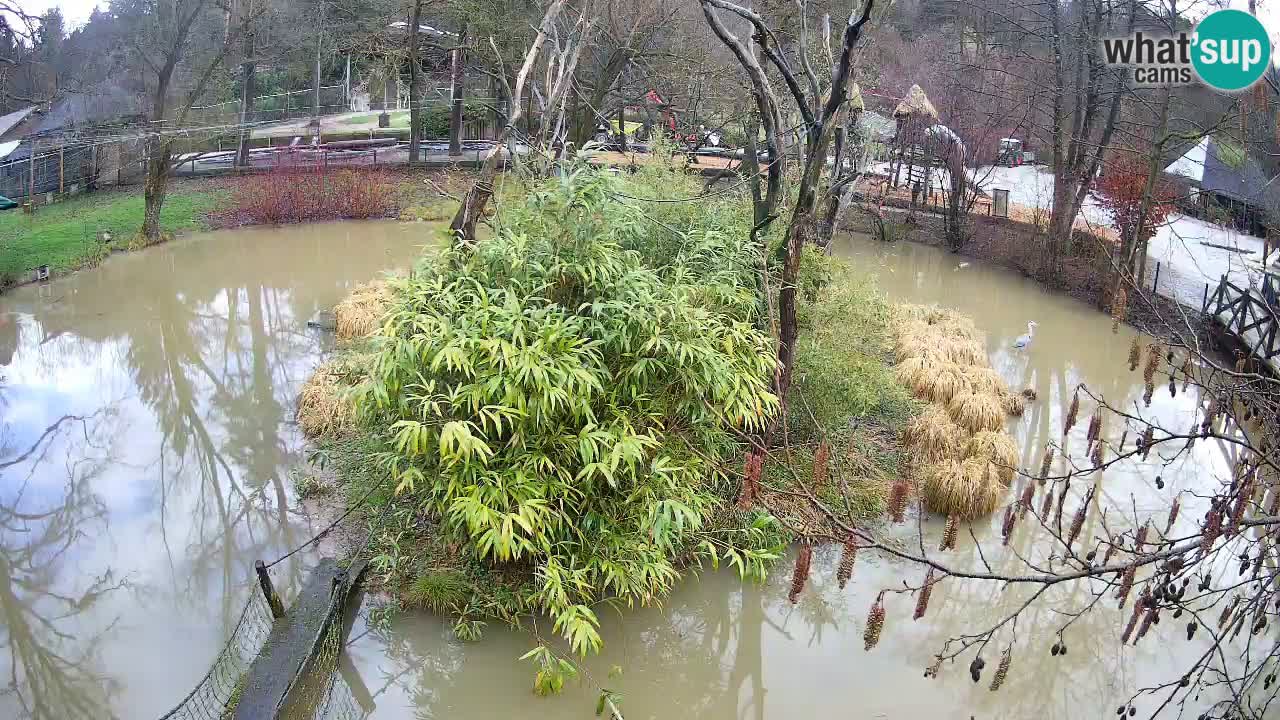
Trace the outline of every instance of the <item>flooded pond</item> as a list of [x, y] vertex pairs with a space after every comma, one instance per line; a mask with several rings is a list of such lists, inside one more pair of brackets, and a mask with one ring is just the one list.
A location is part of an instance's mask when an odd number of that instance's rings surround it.
[[[297, 390], [324, 350], [324, 339], [305, 320], [381, 270], [406, 264], [428, 238], [424, 227], [391, 223], [344, 224], [216, 233], [113, 259], [102, 268], [0, 297], [0, 415], [0, 609], [5, 615], [2, 676], [19, 680], [15, 690], [0, 694], [0, 716], [156, 718], [182, 697], [206, 671], [252, 586], [254, 559], [273, 557], [308, 537], [314, 524], [295, 509], [291, 472], [304, 460], [304, 443], [291, 418]], [[1116, 639], [1127, 617], [1108, 602], [1067, 629], [1070, 656], [1050, 658], [1060, 604], [1088, 598], [1087, 586], [1072, 587], [1020, 620], [1010, 678], [998, 694], [970, 681], [963, 663], [944, 666], [938, 680], [922, 673], [947, 637], [984, 628], [1017, 606], [1021, 595], [995, 586], [947, 582], [935, 590], [928, 617], [911, 623], [912, 597], [890, 596], [885, 634], [872, 653], [863, 651], [863, 619], [878, 590], [919, 580], [920, 571], [864, 553], [846, 590], [835, 583], [836, 548], [819, 551], [812, 580], [795, 607], [786, 601], [790, 567], [783, 565], [764, 586], [745, 584], [728, 572], [683, 581], [662, 607], [600, 613], [605, 646], [561, 696], [543, 699], [531, 694], [533, 667], [517, 659], [538, 641], [492, 623], [479, 643], [455, 642], [445, 619], [412, 613], [373, 623], [366, 611], [352, 631], [348, 660], [374, 698], [373, 718], [592, 718], [599, 687], [619, 691], [626, 718], [801, 718], [806, 717], [1063, 718], [1104, 717], [1138, 686], [1177, 676], [1192, 651], [1173, 622], [1155, 628], [1141, 646], [1121, 649]], [[1069, 393], [1081, 381], [1119, 405], [1140, 401], [1142, 374], [1128, 372], [1129, 328], [1112, 335], [1108, 317], [1005, 272], [969, 265], [938, 249], [846, 237], [837, 251], [877, 280], [893, 300], [944, 304], [971, 315], [987, 336], [991, 362], [1013, 388], [1034, 387], [1040, 398], [1010, 424], [1028, 466], [1037, 467], [1045, 441], [1058, 438]], [[1227, 471], [1229, 459], [1219, 446], [1201, 442], [1192, 462], [1165, 467], [1160, 491], [1141, 468], [1113, 467], [1100, 484], [1105, 503], [1159, 513], [1175, 491]], [[987, 558], [996, 569], [1017, 567], [1011, 551], [1026, 552], [1039, 538], [1025, 526], [1007, 551], [998, 547], [998, 517], [972, 528], [979, 537], [997, 539]], [[1159, 391], [1149, 412], [1188, 424], [1198, 397]], [[274, 573], [283, 586], [296, 585], [314, 554], [303, 553]], [[947, 560], [963, 566], [978, 563], [972, 541], [965, 538]], [[1029, 351], [1010, 348], [1032, 319], [1040, 326]], [[1082, 449], [1086, 422], [1071, 439]], [[936, 533], [942, 523], [927, 518], [926, 533]], [[1097, 531], [1093, 513], [1084, 536]]]
[[[782, 564], [763, 587], [744, 583], [726, 571], [683, 581], [662, 608], [600, 612], [605, 644], [601, 655], [583, 663], [584, 676], [557, 698], [536, 698], [531, 691], [533, 667], [516, 659], [538, 642], [531, 636], [491, 625], [480, 643], [464, 644], [450, 639], [449, 623], [432, 616], [406, 615], [366, 633], [361, 625], [348, 652], [377, 697], [374, 718], [592, 717], [598, 687], [619, 691], [627, 720], [691, 717], [729, 720], [822, 717], [897, 718], [1089, 718], [1109, 716], [1137, 688], [1180, 675], [1196, 652], [1174, 621], [1155, 627], [1140, 646], [1121, 648], [1117, 640], [1133, 604], [1120, 613], [1111, 599], [1066, 630], [1069, 655], [1055, 659], [1049, 652], [1065, 619], [1055, 610], [1089, 600], [1088, 586], [1067, 587], [1018, 621], [1013, 665], [1002, 690], [990, 693], [988, 686], [998, 653], [994, 645], [985, 652], [989, 670], [978, 685], [967, 676], [968, 655], [930, 680], [922, 674], [947, 638], [988, 628], [1018, 606], [1025, 594], [989, 584], [943, 583], [934, 592], [927, 617], [912, 623], [913, 597], [890, 596], [885, 630], [877, 648], [866, 653], [863, 636], [865, 616], [879, 590], [919, 582], [922, 571], [861, 552], [851, 583], [842, 591], [834, 580], [839, 548], [824, 548], [815, 557], [812, 579], [795, 607], [787, 601], [791, 566]], [[1010, 424], [1027, 466], [1038, 468], [1045, 441], [1058, 439], [1072, 389], [1082, 381], [1120, 406], [1141, 402], [1142, 372], [1130, 373], [1126, 361], [1133, 331], [1125, 326], [1112, 335], [1110, 318], [1083, 304], [1045, 291], [1033, 282], [1000, 270], [980, 267], [936, 248], [906, 243], [882, 245], [868, 239], [840, 238], [837, 253], [876, 278], [892, 300], [944, 304], [971, 315], [986, 334], [991, 362], [1013, 389], [1034, 388], [1040, 398]], [[1164, 490], [1155, 488], [1151, 468], [1113, 467], [1101, 483], [1101, 502], [1163, 515], [1173, 494], [1207, 472], [1224, 473], [1229, 464], [1222, 448], [1201, 443], [1194, 463], [1176, 462], [1163, 470]], [[999, 514], [974, 528], [994, 569], [1012, 571], [1019, 567], [1010, 550], [1024, 554], [1043, 537], [1024, 524], [1009, 549], [1000, 548]], [[1160, 387], [1148, 412], [1187, 423], [1199, 398], [1181, 392], [1173, 399]], [[968, 568], [980, 562], [964, 532], [958, 549], [945, 559]], [[1010, 347], [1032, 319], [1040, 325], [1030, 350], [1021, 353]], [[1083, 449], [1088, 422], [1079, 423], [1068, 444]], [[1085, 538], [1098, 531], [1096, 511], [1085, 525]], [[936, 538], [942, 522], [929, 518], [925, 532]], [[997, 636], [1000, 648], [1015, 637], [1006, 632]], [[1184, 500], [1183, 519], [1197, 514]], [[894, 529], [907, 542], [913, 531]], [[1067, 502], [1068, 518], [1080, 499]], [[1082, 419], [1094, 406], [1082, 402]], [[1105, 432], [1121, 434], [1114, 421]]]
[[[235, 230], [182, 239], [147, 251], [114, 257], [101, 267], [43, 285], [20, 288], [0, 298], [0, 612], [3, 616], [0, 676], [17, 684], [0, 693], [0, 718], [157, 718], [188, 692], [206, 672], [249, 593], [254, 559], [276, 557], [316, 530], [294, 510], [291, 471], [303, 461], [303, 440], [292, 421], [296, 395], [324, 348], [325, 334], [307, 328], [306, 320], [385, 268], [407, 265], [429, 238], [426, 226], [378, 222]], [[287, 587], [303, 575], [302, 562], [279, 565], [275, 576]]]

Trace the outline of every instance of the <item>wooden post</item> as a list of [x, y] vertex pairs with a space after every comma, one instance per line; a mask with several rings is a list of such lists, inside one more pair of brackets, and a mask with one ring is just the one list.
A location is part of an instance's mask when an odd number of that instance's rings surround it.
[[261, 589], [267, 601], [271, 608], [273, 617], [276, 619], [284, 618], [285, 614], [281, 600], [274, 588], [266, 567], [262, 559], [255, 561], [255, 570], [258, 576]]
[[1153, 281], [1152, 293], [1157, 295], [1158, 284], [1161, 268], [1161, 262], [1158, 261], [1155, 270]]
[[29, 160], [29, 181], [28, 204], [33, 212], [35, 207], [35, 196], [34, 191], [35, 183], [34, 164], [37, 151], [37, 142], [32, 140], [31, 154]]
[[65, 145], [59, 147], [59, 195], [65, 194], [64, 156]]

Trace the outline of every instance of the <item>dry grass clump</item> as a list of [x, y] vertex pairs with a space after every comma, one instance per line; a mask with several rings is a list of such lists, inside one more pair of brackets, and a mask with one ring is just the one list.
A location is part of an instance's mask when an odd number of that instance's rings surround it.
[[954, 311], [933, 306], [907, 305], [898, 307], [899, 328], [893, 350], [898, 362], [894, 377], [930, 406], [906, 426], [902, 440], [910, 448], [925, 507], [930, 511], [972, 519], [994, 511], [1016, 472], [1018, 457], [1017, 447], [1004, 428], [1006, 414], [1020, 415], [1024, 409], [1024, 399], [1010, 391], [1000, 375], [989, 367], [981, 335], [970, 319]]
[[349, 400], [344, 393], [346, 387], [336, 370], [334, 363], [330, 362], [318, 367], [315, 372], [305, 383], [300, 394], [297, 413], [297, 420], [306, 437], [314, 438], [342, 431], [350, 427], [354, 421], [354, 410]]
[[391, 298], [391, 294], [387, 281], [380, 279], [359, 285], [345, 298], [334, 307], [337, 337], [342, 340], [351, 340], [365, 337], [376, 331], [380, 325]]
[[1002, 400], [999, 396], [985, 393], [965, 392], [952, 398], [947, 407], [953, 419], [960, 425], [973, 433], [1002, 430], [1004, 426], [1005, 411]]
[[970, 520], [990, 514], [1000, 503], [1006, 489], [999, 479], [995, 466], [985, 460], [975, 458], [960, 462], [950, 459], [928, 465], [923, 469], [920, 493], [926, 507], [929, 511], [949, 516], [954, 515], [963, 520]]
[[988, 461], [995, 465], [999, 476], [1003, 484], [1008, 485], [1012, 482], [1019, 460], [1017, 447], [1008, 433], [984, 431], [975, 434], [964, 443], [962, 454], [965, 459], [980, 459]]
[[922, 413], [911, 420], [904, 429], [904, 440], [917, 456], [924, 461], [933, 462], [956, 456], [965, 434], [963, 429], [952, 421], [949, 415], [937, 405], [930, 405]]
[[921, 385], [933, 370], [934, 362], [922, 357], [909, 357], [898, 362], [894, 369], [895, 378], [898, 383], [914, 391], [918, 385]]
[[917, 398], [935, 403], [944, 404], [950, 401], [955, 395], [968, 391], [969, 386], [965, 376], [965, 369], [953, 363], [916, 357], [905, 360], [895, 369], [895, 377], [903, 385], [910, 389]]
[[984, 364], [966, 368], [966, 378], [974, 391], [1003, 397], [1009, 393], [1008, 387], [1001, 376], [995, 371]]

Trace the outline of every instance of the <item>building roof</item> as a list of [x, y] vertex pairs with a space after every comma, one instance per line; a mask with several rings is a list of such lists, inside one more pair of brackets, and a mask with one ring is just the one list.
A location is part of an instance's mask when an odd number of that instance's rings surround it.
[[26, 119], [28, 115], [36, 109], [35, 105], [9, 113], [0, 117], [0, 136], [2, 136], [14, 127]]
[[1240, 202], [1260, 207], [1264, 206], [1264, 190], [1267, 180], [1256, 161], [1240, 146], [1207, 136], [1164, 169], [1166, 173], [1185, 177], [1198, 184], [1202, 191], [1220, 194]]

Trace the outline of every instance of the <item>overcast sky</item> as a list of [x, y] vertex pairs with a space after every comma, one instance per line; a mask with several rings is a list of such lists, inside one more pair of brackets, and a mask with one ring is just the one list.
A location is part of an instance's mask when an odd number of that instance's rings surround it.
[[[108, 1], [88, 0], [18, 0], [19, 5], [34, 15], [39, 15], [51, 7], [61, 7], [69, 30], [86, 22], [94, 7], [100, 5], [104, 8], [108, 5]], [[1274, 43], [1280, 43], [1280, 0], [1258, 0], [1259, 14]], [[1248, 0], [1231, 0], [1231, 6], [1248, 10]], [[1273, 53], [1273, 60], [1280, 66], [1280, 52]], [[1184, 2], [1184, 6], [1189, 4]]]

